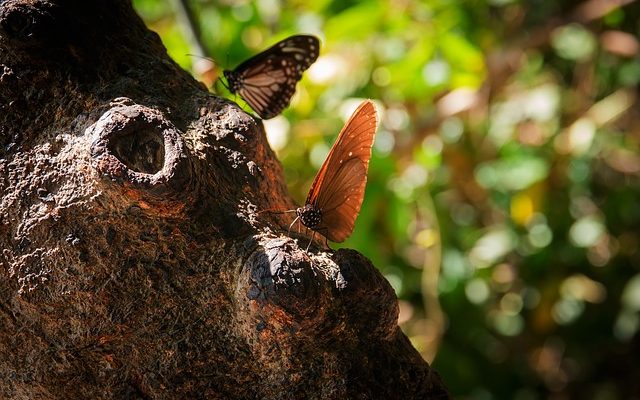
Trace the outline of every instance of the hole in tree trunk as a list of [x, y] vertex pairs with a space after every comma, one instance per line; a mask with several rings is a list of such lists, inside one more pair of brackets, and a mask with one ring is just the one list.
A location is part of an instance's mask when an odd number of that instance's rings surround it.
[[142, 130], [135, 130], [120, 135], [112, 140], [108, 147], [111, 152], [124, 164], [130, 169], [136, 172], [151, 174], [155, 174], [163, 168], [165, 155], [164, 140], [162, 135], [154, 130], [150, 129], [144, 129]]

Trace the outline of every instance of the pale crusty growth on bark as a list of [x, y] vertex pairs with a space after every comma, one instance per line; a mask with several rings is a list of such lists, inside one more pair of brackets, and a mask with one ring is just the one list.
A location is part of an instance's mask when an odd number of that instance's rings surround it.
[[147, 30], [127, 1], [11, 0], [0, 2], [0, 399], [204, 398], [209, 399], [448, 398], [443, 385], [397, 327], [397, 303], [392, 289], [370, 262], [355, 251], [324, 252], [316, 246], [307, 254], [286, 233], [287, 221], [277, 214], [255, 214], [256, 209], [292, 209], [279, 163], [267, 145], [261, 124], [230, 102], [213, 96], [169, 59], [157, 35]]

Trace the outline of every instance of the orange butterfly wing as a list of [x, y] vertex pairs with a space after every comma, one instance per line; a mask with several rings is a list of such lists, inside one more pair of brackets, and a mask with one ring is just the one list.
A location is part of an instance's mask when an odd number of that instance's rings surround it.
[[357, 108], [343, 128], [315, 178], [307, 197], [306, 204], [312, 204], [322, 212], [322, 222], [314, 229], [323, 234], [330, 240], [336, 242], [342, 242], [352, 233], [356, 219], [361, 207], [366, 186], [368, 165], [371, 155], [371, 151], [378, 122], [376, 110], [373, 101], [366, 100]]

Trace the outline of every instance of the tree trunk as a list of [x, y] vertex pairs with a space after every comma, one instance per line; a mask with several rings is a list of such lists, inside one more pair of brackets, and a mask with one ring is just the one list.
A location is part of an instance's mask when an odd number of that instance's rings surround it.
[[277, 214], [256, 214], [256, 210], [293, 208], [279, 163], [266, 142], [261, 123], [230, 102], [215, 96], [169, 59], [157, 35], [147, 30], [127, 0], [4, 0], [0, 8], [0, 399], [206, 398], [217, 399], [449, 398], [437, 374], [424, 362], [397, 326], [397, 302], [392, 288], [367, 259], [353, 250], [324, 251], [319, 242], [305, 253], [306, 238], [297, 242], [286, 235], [289, 219]]

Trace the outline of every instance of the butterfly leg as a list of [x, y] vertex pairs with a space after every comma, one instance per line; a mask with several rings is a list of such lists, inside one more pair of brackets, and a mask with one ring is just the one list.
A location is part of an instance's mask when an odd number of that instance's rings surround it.
[[293, 221], [289, 226], [287, 234], [287, 236], [290, 236], [290, 232], [292, 227], [299, 219], [299, 218], [297, 215], [296, 217]]
[[219, 81], [224, 87], [228, 87], [221, 81], [221, 78], [217, 78], [213, 85], [214, 94], [215, 92], [216, 94], [220, 93], [218, 86]]
[[330, 245], [329, 247], [327, 236], [328, 232], [328, 228], [326, 227], [320, 227], [319, 226], [318, 231], [324, 237], [325, 245], [327, 249], [331, 249]]
[[311, 237], [307, 246], [305, 250], [305, 251], [309, 251], [308, 250], [315, 236], [315, 232], [316, 233], [313, 229], [312, 231], [312, 237]]

